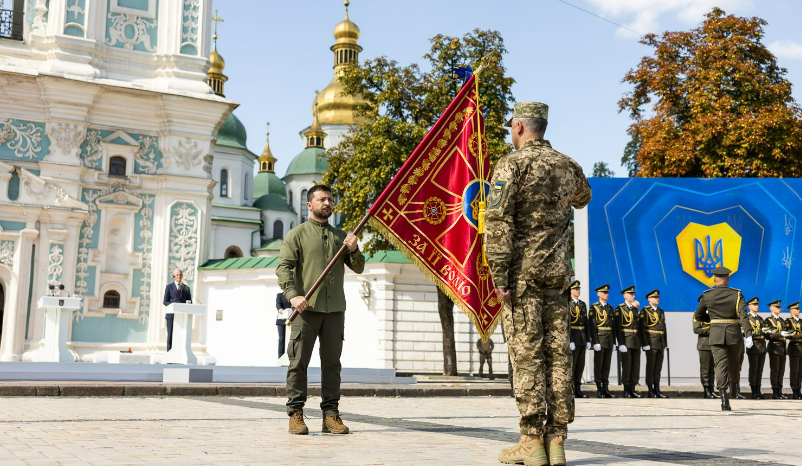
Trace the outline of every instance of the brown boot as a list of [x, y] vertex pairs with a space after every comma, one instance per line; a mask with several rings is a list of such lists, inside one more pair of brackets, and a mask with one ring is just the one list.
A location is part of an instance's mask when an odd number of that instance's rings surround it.
[[547, 459], [542, 437], [537, 435], [522, 434], [519, 442], [511, 448], [501, 450], [498, 456], [499, 461], [506, 464], [523, 464], [529, 466], [544, 466], [548, 464], [548, 459]]
[[338, 413], [324, 418], [322, 426], [322, 433], [343, 434], [347, 434], [350, 432], [348, 427], [344, 425], [341, 418]]
[[545, 438], [545, 442], [550, 466], [563, 466], [567, 464], [566, 462], [564, 446], [564, 439], [562, 436], [554, 435], [547, 435]]
[[303, 410], [296, 410], [291, 413], [289, 421], [289, 433], [299, 435], [307, 435], [309, 432], [308, 428], [304, 421]]

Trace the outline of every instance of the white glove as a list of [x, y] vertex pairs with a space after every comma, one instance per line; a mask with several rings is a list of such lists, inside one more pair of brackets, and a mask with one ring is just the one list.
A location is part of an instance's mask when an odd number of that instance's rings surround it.
[[575, 346], [574, 342], [570, 342], [569, 345], [570, 350], [573, 351], [575, 350]]
[[593, 347], [594, 351], [600, 351], [601, 349], [601, 345], [597, 343], [598, 344], [594, 344]]
[[623, 344], [619, 346], [619, 351], [622, 353], [626, 353], [627, 351], [627, 347]]
[[772, 328], [764, 330], [764, 333], [769, 333], [773, 334], [777, 332], [777, 329], [775, 328]]
[[646, 351], [650, 351], [650, 349], [651, 349], [649, 345], [645, 345], [647, 346], [643, 346], [643, 350]]
[[781, 334], [782, 336], [787, 337], [794, 335], [795, 332], [793, 331], [782, 331]]
[[753, 341], [751, 336], [745, 338], [745, 344], [746, 348], [751, 348], [753, 345]]
[[591, 344], [590, 342], [586, 342], [586, 350], [589, 350], [591, 348]]

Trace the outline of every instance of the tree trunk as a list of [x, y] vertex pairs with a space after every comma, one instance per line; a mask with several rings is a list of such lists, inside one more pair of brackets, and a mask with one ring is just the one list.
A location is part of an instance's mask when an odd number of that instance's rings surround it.
[[438, 288], [437, 290], [438, 298], [438, 310], [441, 323], [443, 339], [443, 375], [450, 376], [457, 376], [457, 365], [456, 350], [454, 328], [454, 316], [453, 312], [454, 304], [449, 297]]

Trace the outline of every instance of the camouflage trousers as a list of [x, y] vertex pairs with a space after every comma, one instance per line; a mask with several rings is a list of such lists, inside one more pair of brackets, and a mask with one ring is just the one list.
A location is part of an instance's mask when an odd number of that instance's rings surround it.
[[527, 281], [527, 287], [521, 292], [515, 292], [512, 298], [504, 304], [503, 311], [504, 328], [512, 363], [515, 400], [520, 413], [520, 430], [522, 434], [542, 434], [560, 435], [567, 439], [567, 425], [574, 420], [574, 390], [572, 378], [572, 360], [569, 348], [569, 326], [568, 305], [569, 293], [562, 282], [554, 287], [546, 286], [553, 284]]

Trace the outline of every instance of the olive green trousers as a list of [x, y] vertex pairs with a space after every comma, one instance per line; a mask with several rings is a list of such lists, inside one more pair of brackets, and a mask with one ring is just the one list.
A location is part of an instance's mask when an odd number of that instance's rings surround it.
[[341, 356], [344, 337], [344, 312], [327, 313], [308, 311], [300, 314], [292, 323], [287, 351], [290, 363], [287, 371], [286, 390], [288, 398], [287, 407], [288, 415], [297, 410], [303, 409], [308, 397], [307, 371], [316, 340], [320, 340], [319, 351], [321, 366], [321, 406], [324, 416], [339, 414], [338, 408], [340, 397], [341, 375]]

